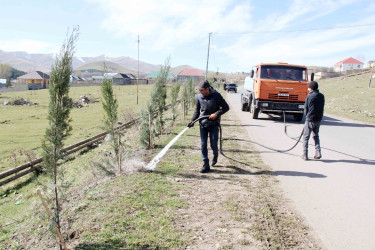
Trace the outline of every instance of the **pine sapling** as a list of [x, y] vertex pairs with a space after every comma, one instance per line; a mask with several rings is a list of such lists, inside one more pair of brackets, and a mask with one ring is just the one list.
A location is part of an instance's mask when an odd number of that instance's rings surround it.
[[[63, 168], [58, 168], [59, 160], [64, 156], [62, 151], [64, 144], [64, 142], [72, 129], [70, 125], [71, 120], [70, 115], [70, 111], [72, 107], [72, 100], [69, 96], [69, 88], [70, 76], [72, 72], [72, 62], [75, 48], [75, 44], [78, 38], [79, 31], [79, 27], [74, 27], [71, 35], [67, 38], [63, 44], [59, 54], [56, 57], [55, 63], [52, 67], [50, 78], [50, 82], [49, 91], [50, 97], [48, 113], [48, 125], [42, 145], [43, 151], [43, 159], [46, 170], [50, 176], [53, 184], [54, 204], [52, 209], [54, 212], [53, 221], [58, 229], [58, 231], [61, 231], [60, 220], [61, 204], [59, 194], [64, 185], [63, 172]], [[60, 241], [60, 249], [62, 249], [62, 245]]]
[[119, 173], [121, 174], [121, 135], [120, 131], [116, 130], [116, 126], [118, 117], [118, 102], [114, 95], [113, 90], [112, 83], [110, 79], [106, 78], [103, 81], [101, 89], [102, 93], [102, 104], [104, 112], [104, 122], [105, 128], [107, 132], [111, 137], [111, 144], [115, 154], [116, 159], [118, 166]]

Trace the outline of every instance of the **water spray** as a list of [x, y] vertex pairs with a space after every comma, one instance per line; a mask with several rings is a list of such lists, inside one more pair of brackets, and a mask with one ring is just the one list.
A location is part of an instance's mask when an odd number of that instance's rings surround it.
[[[184, 134], [189, 127], [186, 127], [163, 148], [153, 159], [149, 162], [145, 168], [148, 170], [154, 170], [156, 166], [160, 161], [165, 154], [169, 149], [179, 138], [182, 134]], [[210, 116], [202, 116], [192, 122], [191, 121], [191, 125], [194, 125], [194, 123], [202, 119], [208, 118]]]

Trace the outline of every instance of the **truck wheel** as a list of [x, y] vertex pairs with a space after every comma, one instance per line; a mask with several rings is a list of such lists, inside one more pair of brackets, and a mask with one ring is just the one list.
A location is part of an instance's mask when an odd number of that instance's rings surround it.
[[294, 114], [294, 121], [301, 121], [303, 117], [303, 114], [299, 114], [301, 113], [297, 114]]
[[258, 117], [259, 112], [259, 108], [255, 108], [254, 105], [255, 104], [251, 104], [250, 110], [251, 114], [251, 118], [253, 119], [257, 119]]
[[241, 110], [244, 111], [248, 111], [248, 104], [246, 103], [242, 103], [242, 107]]

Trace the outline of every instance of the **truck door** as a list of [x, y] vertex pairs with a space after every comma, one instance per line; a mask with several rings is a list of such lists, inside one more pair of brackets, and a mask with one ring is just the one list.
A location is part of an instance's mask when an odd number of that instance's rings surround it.
[[254, 93], [253, 97], [256, 98], [259, 96], [259, 86], [258, 86], [260, 82], [259, 81], [260, 68], [258, 67], [256, 67], [253, 81], [254, 81], [253, 85], [253, 89], [252, 92]]

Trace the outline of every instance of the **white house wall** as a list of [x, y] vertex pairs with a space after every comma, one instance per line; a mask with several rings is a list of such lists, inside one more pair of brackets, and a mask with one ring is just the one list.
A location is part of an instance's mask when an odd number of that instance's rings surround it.
[[363, 65], [362, 64], [344, 63], [343, 64], [337, 65], [335, 65], [335, 71], [338, 72], [342, 71], [342, 72], [347, 70], [356, 69], [362, 69], [363, 67]]

